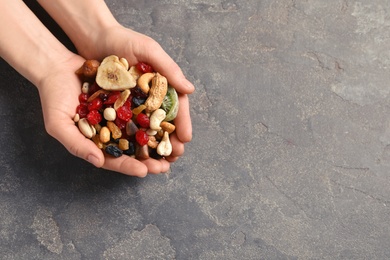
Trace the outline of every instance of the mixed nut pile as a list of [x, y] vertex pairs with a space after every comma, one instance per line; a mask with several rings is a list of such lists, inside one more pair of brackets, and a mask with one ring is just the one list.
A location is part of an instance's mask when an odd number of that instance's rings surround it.
[[166, 78], [153, 70], [151, 66], [142, 62], [130, 67], [126, 59], [113, 55], [105, 58], [101, 63], [96, 60], [87, 60], [76, 72], [83, 82], [79, 99], [80, 104], [77, 106], [74, 120], [82, 134], [91, 140], [107, 154], [116, 157], [127, 155], [132, 156], [140, 160], [150, 158], [161, 158], [171, 155], [172, 147], [169, 135], [175, 131], [175, 126], [172, 122], [177, 115], [179, 104], [177, 92], [168, 83]]

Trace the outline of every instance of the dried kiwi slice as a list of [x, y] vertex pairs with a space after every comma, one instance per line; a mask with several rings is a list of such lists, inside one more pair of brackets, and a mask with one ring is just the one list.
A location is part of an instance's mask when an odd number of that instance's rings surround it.
[[173, 87], [169, 86], [168, 85], [168, 90], [166, 95], [163, 100], [162, 106], [161, 107], [166, 113], [167, 114], [165, 119], [163, 120], [166, 121], [172, 121], [177, 115], [177, 113], [179, 108], [179, 104], [178, 95], [176, 91]]

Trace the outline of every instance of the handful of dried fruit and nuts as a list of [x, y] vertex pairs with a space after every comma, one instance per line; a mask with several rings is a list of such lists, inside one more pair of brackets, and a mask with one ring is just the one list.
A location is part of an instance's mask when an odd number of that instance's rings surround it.
[[175, 126], [172, 122], [177, 115], [179, 104], [177, 92], [168, 83], [166, 78], [153, 70], [148, 64], [140, 63], [130, 67], [126, 59], [112, 55], [107, 57], [101, 62], [94, 60], [88, 60], [75, 72], [83, 81], [79, 102], [74, 119], [81, 133], [92, 141], [107, 154], [116, 157], [127, 155], [140, 159], [155, 158], [162, 158], [171, 154], [172, 148], [169, 135], [175, 131]]

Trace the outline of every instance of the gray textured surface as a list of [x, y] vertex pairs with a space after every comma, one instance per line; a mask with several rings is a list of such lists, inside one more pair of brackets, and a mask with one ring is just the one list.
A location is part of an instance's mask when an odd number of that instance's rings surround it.
[[196, 0], [156, 1], [114, 0], [107, 3], [120, 22], [156, 39], [180, 65], [198, 90], [191, 97], [194, 139], [187, 147], [185, 156], [172, 165], [171, 174], [137, 179], [93, 168], [87, 163], [71, 156], [58, 142], [47, 135], [44, 130], [38, 95], [34, 87], [1, 60], [0, 130], [0, 255], [5, 259], [390, 259], [390, 175], [390, 87], [389, 83], [390, 45], [390, 9], [386, 0], [363, 1], [335, 0], [328, 1], [260, 0], [238, 1]]

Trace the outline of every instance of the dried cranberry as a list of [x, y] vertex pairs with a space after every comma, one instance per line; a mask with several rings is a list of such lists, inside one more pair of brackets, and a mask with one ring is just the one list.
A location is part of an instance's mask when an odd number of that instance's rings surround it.
[[102, 115], [100, 114], [98, 110], [93, 110], [89, 112], [86, 117], [88, 121], [91, 125], [94, 125], [100, 123], [102, 119]]
[[121, 130], [126, 128], [126, 121], [123, 120], [118, 117], [117, 117], [114, 122]]
[[142, 130], [138, 130], [136, 133], [135, 137], [138, 144], [142, 146], [147, 144], [149, 140], [149, 138], [146, 132]]
[[102, 88], [99, 86], [98, 85], [95, 81], [94, 83], [90, 85], [88, 92], [90, 95], [91, 95]]
[[87, 102], [87, 101], [89, 97], [89, 95], [85, 93], [81, 93], [78, 98], [78, 99], [80, 103], [84, 103]]
[[152, 67], [152, 66], [149, 65], [143, 62], [140, 62], [136, 64], [136, 68], [143, 73], [153, 72], [154, 71]]
[[76, 113], [78, 113], [80, 117], [81, 118], [85, 118], [89, 112], [88, 108], [86, 103], [82, 103], [78, 105], [76, 109]]
[[90, 111], [94, 110], [98, 110], [102, 108], [103, 104], [103, 102], [100, 98], [96, 98], [94, 99], [90, 102], [88, 104], [88, 110]]
[[110, 93], [109, 93], [107, 98], [104, 102], [105, 105], [110, 105], [114, 104], [116, 100], [120, 97], [121, 93], [120, 91], [114, 91]]
[[117, 111], [117, 117], [125, 121], [125, 122], [129, 121], [132, 117], [132, 112], [130, 108], [130, 107], [123, 105], [123, 106], [118, 108]]
[[136, 119], [139, 125], [143, 128], [149, 128], [150, 124], [150, 120], [148, 116], [146, 114], [142, 113], [141, 113], [137, 115]]

